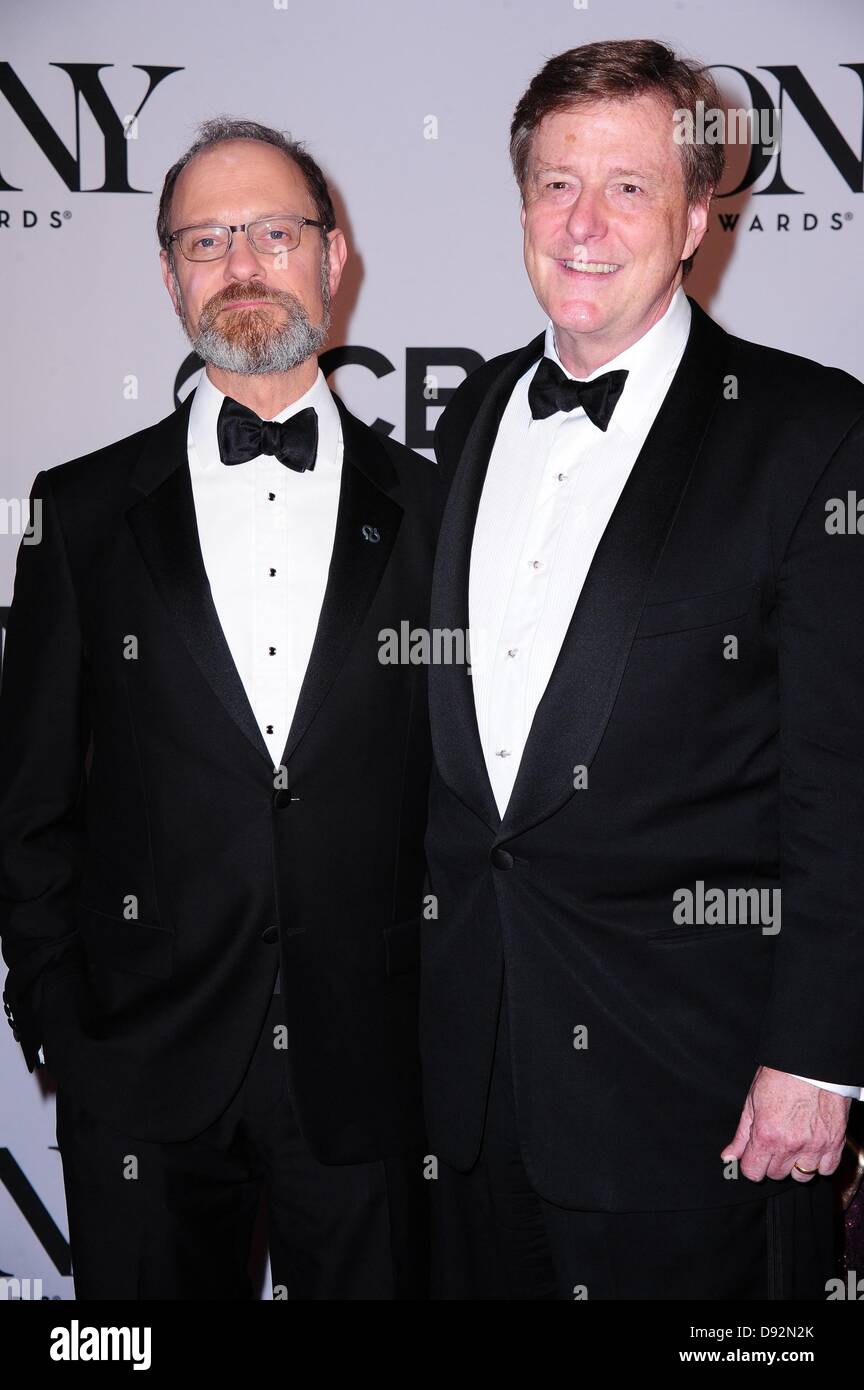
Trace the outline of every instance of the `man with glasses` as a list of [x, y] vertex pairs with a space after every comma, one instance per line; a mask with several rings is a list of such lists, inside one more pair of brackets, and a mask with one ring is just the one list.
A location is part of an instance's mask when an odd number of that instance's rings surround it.
[[88, 456], [38, 473], [31, 496], [43, 509], [42, 544], [20, 548], [0, 707], [0, 891], [7, 1013], [32, 1071], [40, 1054], [58, 1082], [58, 1122], [77, 1298], [251, 1298], [247, 1262], [261, 1191], [266, 1193], [274, 1297], [391, 1299], [425, 1297], [425, 1216], [416, 1020], [428, 743], [423, 666], [381, 663], [379, 631], [424, 623], [441, 498], [435, 466], [357, 420], [329, 390], [318, 362], [347, 253], [323, 173], [302, 146], [252, 121], [212, 120], [166, 177], [157, 218], [163, 278], [182, 326], [206, 367], [193, 394], [161, 423]]

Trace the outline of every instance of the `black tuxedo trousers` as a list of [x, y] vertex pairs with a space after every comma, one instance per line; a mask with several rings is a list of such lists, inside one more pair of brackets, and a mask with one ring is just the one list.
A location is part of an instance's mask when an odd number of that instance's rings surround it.
[[250, 1266], [263, 1195], [273, 1300], [414, 1300], [427, 1298], [428, 1267], [427, 1202], [430, 1184], [423, 1180], [423, 1146], [386, 1158], [351, 1164], [321, 1164], [312, 1155], [300, 1130], [283, 1049], [277, 1046], [283, 1015], [278, 995], [272, 996], [258, 1042], [240, 1089], [220, 1116], [200, 1134], [186, 1140], [159, 1144], [122, 1133], [82, 1106], [62, 1086], [57, 1095], [56, 1134], [62, 1158], [76, 1301], [252, 1300], [261, 1274]]

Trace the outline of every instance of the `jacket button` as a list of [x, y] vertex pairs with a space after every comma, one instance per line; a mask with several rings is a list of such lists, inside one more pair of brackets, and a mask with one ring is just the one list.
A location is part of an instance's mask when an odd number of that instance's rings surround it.
[[512, 868], [514, 863], [514, 859], [511, 853], [500, 847], [494, 847], [490, 854], [490, 861], [493, 866], [501, 870], [508, 870]]
[[261, 939], [266, 942], [273, 943], [278, 940], [278, 926], [272, 925], [265, 929], [261, 934]]

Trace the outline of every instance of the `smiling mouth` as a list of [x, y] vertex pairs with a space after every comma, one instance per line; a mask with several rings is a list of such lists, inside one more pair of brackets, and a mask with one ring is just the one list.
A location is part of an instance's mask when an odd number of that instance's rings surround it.
[[579, 260], [566, 259], [560, 262], [567, 269], [595, 275], [611, 275], [621, 267], [617, 263], [591, 262]]

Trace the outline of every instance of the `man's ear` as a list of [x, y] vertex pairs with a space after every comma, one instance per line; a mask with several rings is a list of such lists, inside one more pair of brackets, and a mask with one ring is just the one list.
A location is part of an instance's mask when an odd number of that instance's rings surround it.
[[162, 278], [173, 304], [176, 316], [180, 317], [181, 311], [176, 282], [171, 263], [168, 253], [163, 249], [159, 252]]
[[520, 223], [524, 231], [526, 217], [526, 212], [525, 205], [523, 200], [521, 204], [520, 213]]
[[331, 297], [335, 296], [340, 283], [344, 266], [348, 256], [347, 242], [343, 232], [339, 228], [335, 228], [326, 234], [329, 245], [329, 286]]
[[688, 230], [681, 256], [681, 260], [686, 260], [693, 255], [707, 232], [710, 205], [713, 194], [713, 188], [698, 202], [691, 205], [688, 211]]

